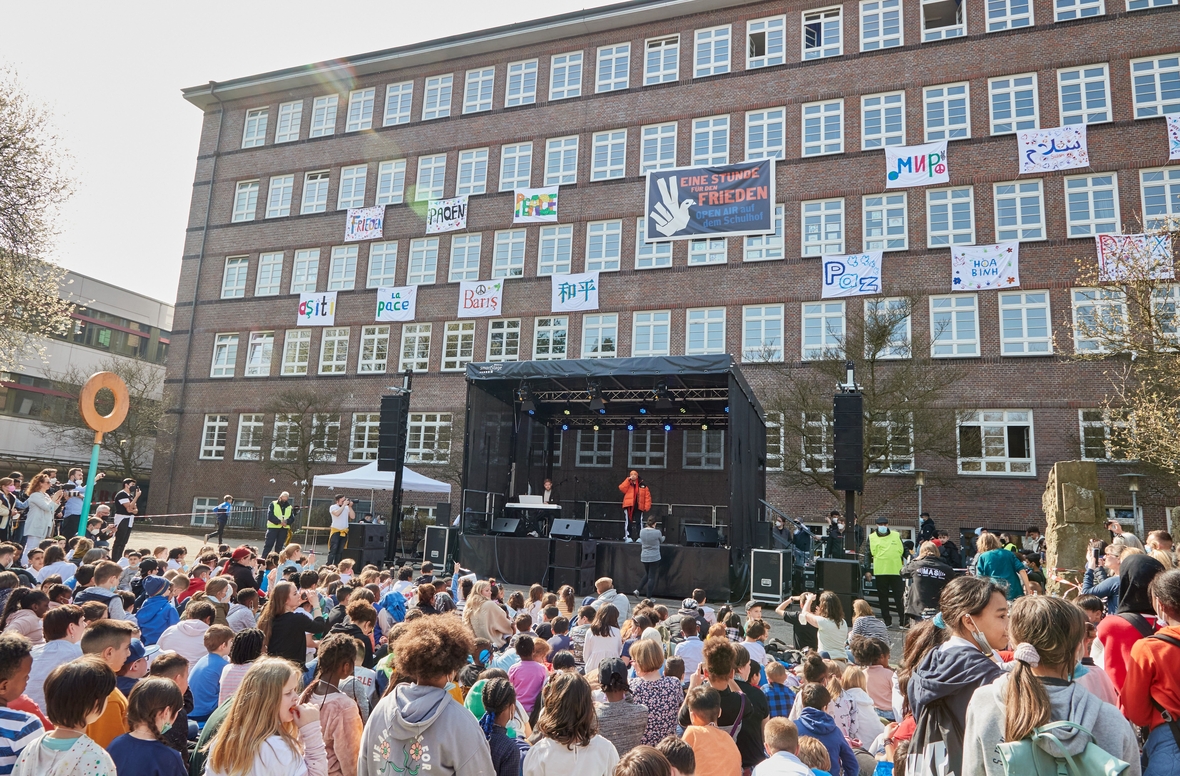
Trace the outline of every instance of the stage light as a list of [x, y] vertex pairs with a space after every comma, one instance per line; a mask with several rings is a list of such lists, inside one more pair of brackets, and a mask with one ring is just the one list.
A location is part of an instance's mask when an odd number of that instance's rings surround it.
[[627, 422], [626, 429], [630, 432], [636, 431], [636, 423], [634, 419], [632, 419]]
[[562, 423], [561, 426], [562, 431], [567, 431], [571, 428], [570, 427], [569, 423]]
[[730, 408], [729, 405], [726, 405], [724, 409], [724, 412], [728, 414], [730, 412]]
[[603, 415], [605, 415], [607, 411], [605, 407], [604, 407], [600, 409], [599, 408], [599, 413]]
[[571, 410], [568, 406], [563, 409], [563, 415], [568, 416], [571, 414]]
[[672, 399], [666, 382], [660, 381], [653, 389], [656, 398], [655, 405], [657, 411], [661, 409], [665, 410], [673, 408]]
[[708, 430], [708, 425], [707, 420], [706, 422], [702, 422], [701, 426], [701, 430]]
[[530, 415], [536, 415], [537, 408], [532, 396], [531, 387], [525, 383], [517, 391], [517, 400], [520, 401], [522, 411], [526, 412]]
[[643, 415], [647, 415], [648, 411], [646, 407], [640, 407], [639, 409], [639, 413]]
[[680, 413], [682, 414], [686, 414], [688, 409], [682, 406], [680, 409]]
[[597, 432], [601, 429], [600, 428], [598, 424], [594, 424], [593, 427], [592, 427], [595, 432]]
[[589, 383], [587, 388], [590, 398], [589, 409], [593, 412], [597, 411], [605, 415], [605, 403], [601, 395], [600, 387], [598, 383]]
[[674, 427], [672, 423], [666, 421], [663, 425], [663, 430], [666, 432], [671, 432]]

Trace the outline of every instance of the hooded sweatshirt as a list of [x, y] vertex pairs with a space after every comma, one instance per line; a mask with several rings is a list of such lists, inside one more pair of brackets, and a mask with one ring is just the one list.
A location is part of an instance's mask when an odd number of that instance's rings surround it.
[[179, 615], [176, 609], [165, 595], [161, 594], [147, 598], [137, 613], [137, 619], [141, 634], [141, 641], [148, 646], [154, 645], [165, 631], [179, 622]]
[[1097, 636], [1103, 645], [1105, 670], [1121, 694], [1131, 656], [1132, 646], [1144, 636], [1135, 625], [1119, 614], [1139, 614], [1155, 629], [1156, 617], [1149, 590], [1149, 585], [1156, 575], [1165, 571], [1161, 563], [1147, 555], [1134, 555], [1126, 558], [1120, 565], [1119, 603], [1116, 615], [1104, 617], [1097, 627]]
[[31, 609], [20, 609], [11, 615], [4, 630], [5, 633], [16, 633], [26, 637], [33, 646], [44, 644], [43, 627], [42, 619]]
[[257, 618], [255, 612], [249, 607], [238, 603], [234, 603], [230, 605], [226, 618], [228, 626], [236, 633], [240, 631], [257, 627]]
[[188, 660], [190, 672], [199, 660], [208, 653], [204, 645], [203, 639], [209, 625], [200, 620], [184, 620], [168, 628], [159, 638], [157, 642], [162, 650], [178, 652]]
[[431, 776], [494, 776], [495, 772], [484, 734], [474, 716], [443, 689], [424, 685], [406, 684], [397, 686], [379, 702], [372, 712], [361, 741], [357, 776], [376, 776], [396, 770], [417, 771], [425, 759], [429, 763]]
[[[1058, 680], [1042, 682], [1051, 703], [1050, 721], [1069, 720], [1088, 730], [1093, 737], [1075, 729], [1057, 729], [1050, 732], [1072, 756], [1079, 756], [1091, 741], [1106, 752], [1130, 765], [1121, 776], [1140, 776], [1141, 770], [1137, 740], [1131, 726], [1115, 707], [1102, 701], [1076, 683], [1065, 683]], [[1006, 675], [975, 691], [968, 705], [964, 741], [962, 776], [1005, 776], [1005, 770], [996, 748], [1004, 739], [1005, 696], [1010, 677]], [[1051, 742], [1038, 742], [1038, 746], [1056, 758], [1061, 750]]]
[[360, 629], [361, 628], [350, 621], [335, 625], [329, 629], [329, 633], [332, 634], [342, 633], [360, 641], [364, 644], [365, 650], [365, 656], [363, 662], [363, 667], [371, 669], [375, 667], [376, 661], [374, 655], [372, 639]]
[[805, 707], [796, 723], [800, 736], [811, 736], [821, 741], [827, 749], [831, 764], [830, 773], [834, 776], [859, 776], [859, 765], [854, 752], [843, 734], [836, 725], [832, 716], [819, 709]]

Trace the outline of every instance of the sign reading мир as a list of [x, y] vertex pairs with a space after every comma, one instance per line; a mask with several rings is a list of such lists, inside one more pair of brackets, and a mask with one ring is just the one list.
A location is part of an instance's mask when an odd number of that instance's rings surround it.
[[694, 239], [712, 235], [732, 236], [774, 234], [774, 160], [761, 160], [730, 165], [707, 167], [690, 167], [647, 172], [645, 212], [646, 216], [645, 238], [647, 242]]

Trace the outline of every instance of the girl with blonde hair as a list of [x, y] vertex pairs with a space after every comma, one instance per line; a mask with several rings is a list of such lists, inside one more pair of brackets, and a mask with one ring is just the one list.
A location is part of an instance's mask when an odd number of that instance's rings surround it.
[[464, 605], [463, 621], [474, 633], [476, 639], [485, 639], [497, 648], [503, 644], [506, 637], [512, 635], [516, 630], [501, 607], [491, 600], [491, 584], [485, 580], [479, 580], [474, 585]]
[[853, 720], [849, 737], [860, 740], [865, 747], [884, 731], [884, 726], [875, 710], [873, 702], [867, 691], [867, 678], [863, 670], [859, 666], [851, 665], [844, 669], [841, 679], [843, 695], [854, 709]]

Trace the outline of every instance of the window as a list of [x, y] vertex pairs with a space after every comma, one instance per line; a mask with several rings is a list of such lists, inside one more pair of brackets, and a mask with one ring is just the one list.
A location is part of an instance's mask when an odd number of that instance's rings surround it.
[[596, 133], [592, 137], [592, 163], [591, 180], [602, 180], [625, 177], [625, 162], [627, 129]]
[[611, 429], [595, 430], [579, 429], [577, 433], [577, 453], [576, 466], [581, 467], [611, 467], [613, 460], [613, 433]]
[[743, 260], [747, 262], [773, 260], [784, 258], [784, 245], [783, 228], [784, 206], [780, 204], [775, 206], [775, 231], [773, 235], [748, 236], [744, 238], [744, 253]]
[[963, 83], [927, 88], [923, 91], [924, 111], [925, 142], [968, 138], [970, 134], [969, 93], [969, 83]]
[[1110, 121], [1108, 63], [1057, 71], [1058, 79], [1061, 125], [1086, 124], [1096, 124]]
[[417, 180], [414, 197], [415, 201], [423, 201], [443, 198], [444, 193], [446, 162], [447, 154], [419, 157], [418, 163]]
[[248, 257], [227, 257], [225, 261], [221, 294], [221, 298], [225, 299], [232, 298], [243, 298], [245, 294], [247, 275], [249, 263]]
[[687, 310], [686, 355], [721, 354], [726, 353], [726, 339], [725, 334], [726, 312], [724, 307], [692, 308]]
[[[495, 67], [489, 67], [478, 69], [468, 70], [466, 74], [464, 103], [463, 114], [487, 111], [491, 111], [493, 94]], [[447, 101], [449, 105], [449, 96]]]
[[311, 460], [322, 462], [336, 462], [339, 443], [340, 424], [339, 415], [314, 414], [312, 418]]
[[444, 464], [449, 461], [451, 443], [452, 413], [410, 413], [406, 455], [406, 461], [413, 463], [433, 463]]
[[765, 470], [770, 471], [784, 471], [784, 441], [783, 436], [784, 414], [780, 412], [766, 412], [766, 459]]
[[546, 143], [546, 164], [544, 186], [550, 186], [565, 184], [573, 184], [577, 182], [577, 168], [578, 136], [548, 139]]
[[718, 430], [688, 429], [683, 432], [683, 469], [723, 469], [724, 431]]
[[884, 420], [875, 420], [866, 424], [867, 437], [865, 441], [866, 450], [869, 460], [869, 470], [877, 472], [903, 472], [913, 469], [913, 414], [900, 412], [886, 412]]
[[317, 290], [319, 249], [304, 249], [296, 251], [290, 293], [294, 294], [301, 293], [313, 293]]
[[1002, 292], [998, 295], [1001, 333], [1001, 354], [1007, 356], [1032, 355], [1046, 355], [1052, 352], [1051, 330], [1049, 325], [1050, 317], [1048, 291], [1031, 292]]
[[1104, 0], [1055, 0], [1055, 22], [1059, 22], [1086, 17], [1105, 15]]
[[511, 191], [517, 188], [528, 188], [531, 184], [531, 164], [533, 151], [531, 142], [502, 146], [499, 191]]
[[844, 335], [844, 300], [832, 302], [806, 303], [802, 304], [802, 361], [837, 358], [841, 355]]
[[438, 238], [419, 238], [411, 241], [409, 267], [406, 281], [408, 285], [432, 284], [436, 282], [436, 275], [438, 248], [439, 242]]
[[1014, 182], [994, 184], [995, 215], [996, 241], [1025, 241], [1040, 240], [1045, 238], [1043, 207], [1042, 180], [1037, 179]]
[[332, 248], [327, 290], [352, 290], [355, 286], [356, 267], [358, 254], [358, 245], [336, 246]]
[[922, 42], [929, 42], [965, 36], [966, 32], [965, 0], [921, 0], [922, 20]]
[[651, 125], [642, 127], [641, 134], [642, 142], [640, 175], [644, 174], [650, 170], [656, 170], [676, 167], [676, 149], [677, 127], [676, 122], [658, 125]]
[[666, 467], [667, 433], [660, 429], [642, 428], [629, 432], [629, 447], [628, 464], [630, 468], [637, 467], [648, 469], [661, 469]]
[[863, 0], [860, 4], [860, 47], [862, 52], [900, 46], [904, 44], [901, 8], [901, 0]]
[[246, 222], [255, 220], [259, 187], [259, 181], [242, 181], [237, 183], [236, 187], [232, 217], [232, 222]]
[[294, 414], [276, 414], [275, 416], [271, 449], [271, 458], [275, 460], [296, 460], [299, 454], [301, 433], [300, 429], [299, 416]]
[[442, 371], [462, 371], [473, 359], [475, 332], [475, 321], [452, 321], [444, 324], [444, 349], [442, 367]]
[[646, 51], [644, 85], [650, 85], [678, 81], [679, 65], [679, 34], [655, 39], [647, 40], [645, 44]]
[[646, 241], [646, 234], [645, 230], [646, 218], [639, 217], [636, 224], [636, 269], [649, 269], [670, 267], [672, 263], [672, 244], [668, 242], [651, 243]]
[[364, 207], [364, 199], [367, 175], [367, 165], [356, 165], [342, 168], [338, 198], [337, 210], [343, 210]]
[[223, 460], [227, 441], [229, 415], [204, 415], [204, 421], [203, 432], [199, 458], [206, 460]]
[[488, 159], [488, 148], [459, 151], [459, 166], [456, 196], [483, 194], [486, 190], [486, 186]]
[[697, 166], [728, 165], [729, 157], [729, 115], [692, 120], [692, 165]]
[[374, 88], [350, 91], [346, 128], [346, 132], [352, 132], [370, 129], [372, 125], [375, 92]]
[[1111, 287], [1099, 288], [1076, 288], [1071, 290], [1075, 353], [1105, 353], [1120, 342], [1125, 334], [1127, 323], [1127, 313], [1125, 297], [1122, 289]]
[[350, 441], [349, 462], [363, 462], [377, 460], [378, 454], [380, 417], [380, 413], [354, 413]]
[[785, 15], [768, 18], [747, 21], [747, 50], [746, 69], [752, 69], [783, 64], [785, 60]]
[[319, 374], [344, 374], [347, 369], [347, 363], [350, 329], [346, 327], [331, 327], [323, 330], [319, 368]]
[[802, 413], [803, 432], [801, 441], [802, 445], [802, 458], [800, 463], [802, 470], [815, 472], [830, 471], [834, 468], [833, 453], [831, 449], [832, 432], [830, 417], [821, 413]]
[[487, 362], [502, 362], [515, 361], [519, 360], [521, 319], [494, 319], [489, 322], [487, 353]]
[[1037, 78], [1035, 73], [1017, 76], [989, 79], [989, 85], [992, 135], [1009, 134], [1021, 130], [1036, 129], [1039, 125], [1038, 115]]
[[1117, 233], [1119, 228], [1119, 214], [1116, 172], [1103, 175], [1081, 176], [1065, 178], [1065, 189], [1067, 200], [1068, 237], [1083, 237], [1107, 233]]
[[691, 266], [727, 263], [728, 243], [727, 238], [709, 238], [709, 239], [690, 240], [689, 245], [688, 265]]
[[406, 161], [402, 159], [382, 162], [378, 166], [377, 186], [375, 206], [398, 204], [403, 203], [406, 165]]
[[1158, 327], [1156, 340], [1159, 344], [1170, 349], [1175, 348], [1180, 342], [1180, 317], [1176, 314], [1180, 308], [1180, 284], [1162, 284], [1154, 288], [1152, 294], [1152, 312], [1156, 317]]
[[946, 189], [927, 190], [927, 247], [931, 248], [955, 245], [971, 245], [975, 243], [973, 215], [973, 187], [968, 186]]
[[843, 227], [844, 209], [844, 199], [835, 199], [808, 201], [802, 203], [802, 256], [838, 255], [844, 253], [844, 231]]
[[930, 297], [931, 321], [931, 357], [967, 357], [979, 355], [979, 343], [977, 298], [974, 293]]
[[879, 360], [906, 359], [912, 356], [911, 339], [911, 301], [903, 297], [876, 297], [864, 300], [865, 332], [865, 358]]
[[1128, 425], [1127, 413], [1099, 408], [1079, 410], [1080, 434], [1083, 460], [1111, 461], [1128, 459], [1127, 452], [1118, 446], [1112, 436], [1112, 429], [1126, 429]]
[[545, 226], [540, 227], [538, 259], [538, 276], [544, 276], [570, 273], [572, 265], [572, 237], [573, 225], [566, 224]]
[[599, 93], [627, 89], [629, 85], [629, 72], [630, 43], [598, 47], [596, 60], [597, 68], [596, 91]]
[[649, 311], [635, 312], [633, 318], [632, 357], [651, 356], [665, 356], [670, 355], [670, 311]]
[[620, 267], [621, 249], [621, 236], [622, 222], [618, 220], [609, 221], [591, 222], [587, 224], [586, 271], [618, 271]]
[[244, 413], [239, 416], [239, 420], [235, 450], [234, 460], [260, 460], [264, 435], [264, 414]]
[[839, 56], [843, 53], [842, 40], [842, 7], [837, 7], [814, 11], [803, 12], [802, 58], [806, 61], [825, 57]]
[[695, 31], [695, 45], [694, 78], [698, 78], [730, 72], [730, 48], [731, 30], [730, 26], [726, 26]]
[[401, 354], [398, 369], [401, 373], [408, 369], [416, 371], [427, 371], [429, 367], [430, 343], [432, 323], [407, 323], [402, 326]]
[[583, 52], [572, 52], [566, 54], [554, 55], [551, 60], [550, 85], [549, 101], [570, 98], [579, 97], [581, 93], [581, 85]]
[[278, 112], [278, 120], [274, 142], [278, 143], [298, 141], [300, 132], [303, 101], [299, 100], [280, 104]]
[[452, 236], [451, 241], [450, 269], [448, 281], [452, 283], [466, 281], [478, 280], [480, 268], [480, 255], [482, 240], [482, 235], [478, 233], [472, 234], [460, 234]]
[[216, 334], [214, 344], [210, 378], [234, 378], [236, 364], [238, 341], [238, 334], [232, 333], [230, 334]]
[[326, 171], [308, 172], [305, 176], [301, 209], [301, 214], [321, 213], [326, 211], [330, 172]]
[[901, 146], [905, 144], [905, 92], [888, 93], [863, 96], [861, 100], [861, 129], [862, 135], [861, 150], [869, 150], [893, 146]]
[[495, 233], [494, 244], [492, 278], [518, 277], [523, 276], [526, 235], [525, 229], [499, 231]]
[[802, 109], [803, 122], [802, 145], [803, 156], [843, 153], [843, 99], [822, 102], [803, 104]]
[[308, 371], [310, 352], [311, 331], [307, 330], [293, 329], [285, 332], [283, 359], [281, 367], [281, 374], [285, 376], [294, 375], [306, 375]]
[[[1169, 56], [1130, 61], [1134, 92], [1135, 119], [1147, 118], [1180, 112], [1180, 55]], [[1156, 0], [1128, 0], [1128, 10], [1135, 10], [1133, 6], [1148, 7], [1148, 3], [1159, 4]]]
[[531, 423], [530, 446], [531, 450], [530, 465], [544, 467], [547, 455], [554, 468], [559, 468], [561, 464], [563, 436], [563, 431], [559, 428], [551, 429], [542, 423]]
[[987, 31], [992, 32], [1033, 26], [1033, 12], [1030, 0], [987, 0]]
[[548, 316], [535, 318], [534, 331], [533, 360], [557, 360], [567, 358], [567, 349], [569, 316]]
[[863, 251], [903, 251], [908, 249], [908, 210], [907, 195], [902, 193], [863, 197]]
[[783, 362], [783, 304], [772, 305], [749, 306], [743, 307], [743, 327], [742, 358], [743, 362]]
[[986, 410], [962, 413], [959, 418], [958, 439], [958, 470], [960, 474], [1035, 474], [1032, 431], [1032, 412], [1027, 410]]
[[531, 60], [509, 63], [507, 67], [507, 86], [505, 100], [505, 107], [512, 107], [521, 105], [534, 104], [536, 99], [538, 60]]
[[412, 80], [388, 85], [386, 89], [386, 97], [384, 118], [383, 122], [384, 126], [391, 126], [409, 123], [411, 119], [413, 84]]
[[785, 157], [785, 107], [766, 110], [749, 112], [746, 115], [746, 160], [750, 161], [770, 158], [781, 159]]
[[1173, 167], [1145, 170], [1140, 171], [1141, 192], [1145, 229], [1168, 230], [1169, 219], [1180, 219], [1180, 168]]
[[583, 318], [582, 333], [582, 343], [581, 358], [608, 358], [615, 357], [617, 350], [618, 315], [614, 313], [586, 315]]
[[270, 180], [266, 211], [266, 218], [284, 217], [289, 216], [293, 189], [293, 174], [283, 176], [274, 176]]
[[1176, 4], [1176, 0], [1128, 0], [1127, 7], [1128, 11], [1140, 10], [1149, 8], [1167, 6]]
[[427, 78], [425, 82], [425, 98], [423, 104], [422, 121], [446, 117], [450, 116], [452, 94], [453, 74], [446, 74], [439, 76]]
[[390, 287], [396, 285], [395, 277], [397, 264], [398, 242], [378, 242], [370, 244], [369, 255], [368, 275], [366, 284], [367, 288]]
[[313, 111], [309, 136], [312, 138], [324, 136], [329, 136], [334, 134], [338, 101], [338, 95], [329, 95], [313, 99]]
[[245, 120], [243, 133], [242, 148], [250, 148], [264, 145], [267, 130], [268, 112], [267, 108], [247, 110]]
[[281, 294], [281, 282], [284, 254], [280, 252], [260, 253], [258, 272], [254, 294], [256, 296], [268, 296]]
[[270, 377], [271, 363], [273, 354], [274, 332], [252, 332], [249, 338], [245, 373], [245, 377]]

